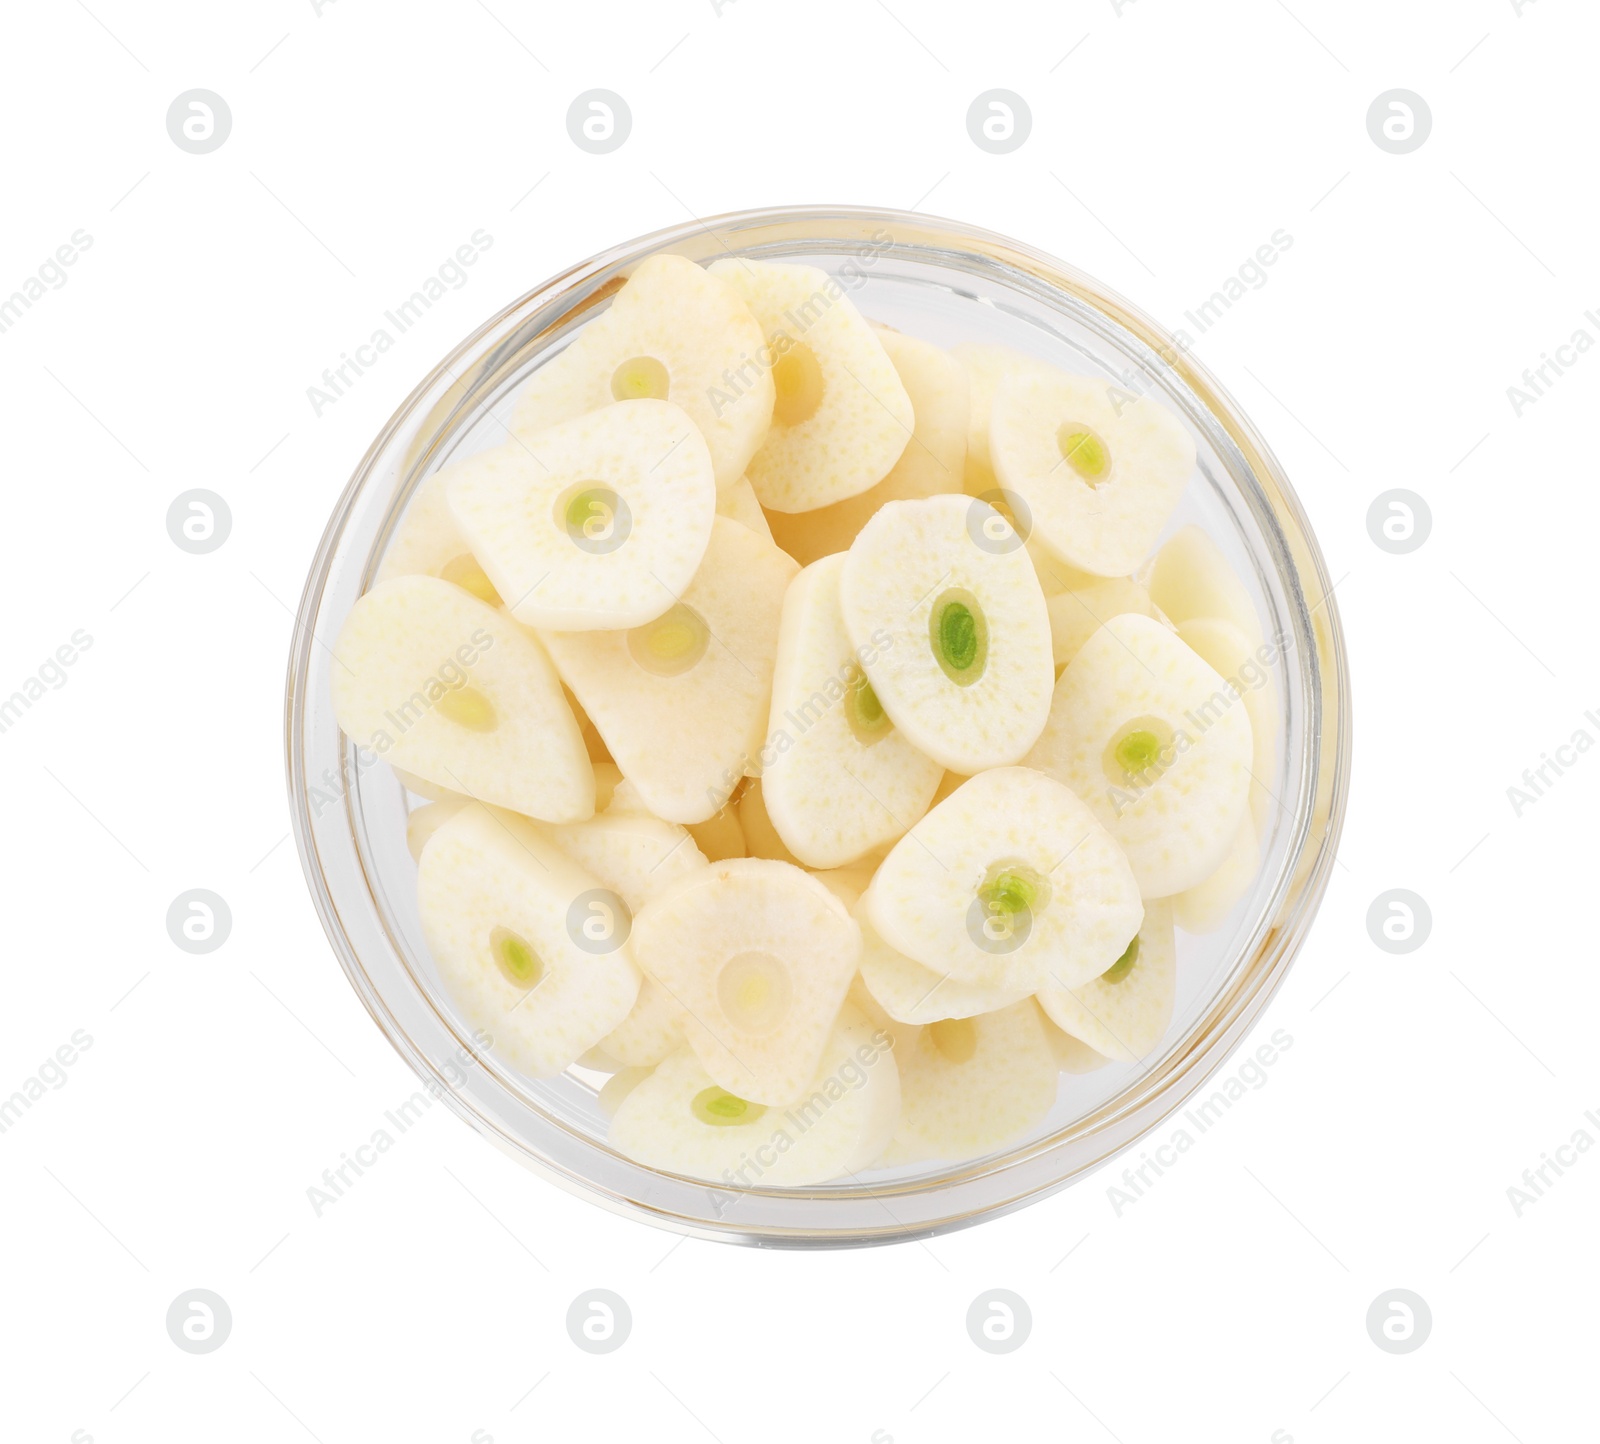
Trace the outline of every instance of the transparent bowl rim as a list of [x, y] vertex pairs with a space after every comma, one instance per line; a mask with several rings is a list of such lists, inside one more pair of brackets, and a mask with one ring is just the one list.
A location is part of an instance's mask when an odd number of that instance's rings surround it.
[[[419, 382], [372, 442], [335, 506], [308, 574], [293, 632], [285, 698], [285, 756], [293, 833], [315, 909], [348, 980], [389, 1041], [435, 1094], [470, 1125], [544, 1177], [613, 1211], [691, 1236], [766, 1246], [854, 1246], [928, 1237], [1000, 1215], [1067, 1187], [1142, 1139], [1185, 1104], [1227, 1061], [1277, 991], [1308, 931], [1330, 877], [1349, 792], [1351, 705], [1346, 649], [1325, 563], [1301, 507], [1279, 463], [1240, 407], [1194, 357], [1157, 323], [1094, 279], [1041, 251], [963, 222], [909, 212], [858, 206], [794, 206], [745, 210], [686, 222], [613, 246], [530, 290], [473, 331]], [[936, 263], [953, 255], [1089, 307], [1139, 344], [1199, 401], [1234, 459], [1234, 476], [1264, 505], [1278, 532], [1273, 562], [1307, 658], [1305, 748], [1291, 862], [1273, 912], [1252, 935], [1256, 946], [1175, 1056], [1059, 1133], [927, 1179], [846, 1189], [724, 1189], [639, 1166], [528, 1106], [514, 1119], [491, 1095], [505, 1085], [485, 1066], [469, 1088], [446, 1082], [428, 1047], [460, 1039], [452, 1029], [426, 1041], [395, 1016], [380, 971], [399, 959], [370, 959], [371, 942], [353, 939], [328, 869], [363, 867], [346, 786], [342, 813], [352, 830], [327, 857], [313, 818], [307, 744], [344, 748], [336, 726], [325, 718], [313, 734], [305, 702], [322, 639], [316, 630], [345, 529], [397, 440], [420, 421], [456, 420], [464, 372], [519, 321], [532, 316], [572, 317], [605, 294], [604, 279], [626, 274], [646, 256], [664, 250], [712, 256], [705, 239], [731, 253], [727, 238], [745, 245], [834, 242], [846, 249], [887, 228], [894, 246]], [[360, 560], [369, 578], [373, 557]]]

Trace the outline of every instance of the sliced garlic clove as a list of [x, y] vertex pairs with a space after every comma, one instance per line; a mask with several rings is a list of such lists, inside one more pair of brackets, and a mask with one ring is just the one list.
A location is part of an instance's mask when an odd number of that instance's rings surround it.
[[761, 751], [784, 591], [797, 568], [773, 543], [735, 522], [718, 517], [703, 565], [671, 609], [649, 624], [623, 632], [540, 634], [563, 678], [574, 691], [646, 808], [661, 819], [690, 824], [707, 821], [721, 811], [742, 776], [746, 762]]
[[1028, 986], [1014, 987], [964, 983], [928, 968], [893, 950], [858, 914], [863, 936], [860, 976], [864, 986], [889, 1019], [902, 1024], [926, 1025], [950, 1018], [967, 1018], [1009, 1007], [1032, 994]]
[[1054, 676], [1048, 610], [1032, 566], [1007, 527], [998, 541], [984, 528], [999, 515], [980, 501], [952, 495], [885, 505], [857, 537], [840, 571], [839, 594], [845, 626], [883, 710], [912, 747], [953, 771], [968, 774], [1021, 761], [1045, 723]]
[[902, 1110], [893, 1140], [879, 1161], [884, 1167], [926, 1159], [955, 1160], [982, 1157], [1022, 1138], [1045, 1118], [1057, 1097], [1059, 1071], [1040, 1014], [1030, 998], [1008, 1008], [967, 1019], [949, 1019], [929, 1024], [899, 1062]]
[[500, 447], [474, 455], [452, 468], [445, 489], [453, 517], [512, 614], [526, 626], [561, 631], [613, 630], [643, 625], [664, 613], [696, 573], [709, 542], [717, 505], [711, 456], [688, 414], [668, 401], [618, 402], [536, 433], [519, 434]]
[[774, 854], [754, 845], [755, 834], [748, 819], [744, 829], [755, 853], [796, 859], [813, 868], [842, 867], [895, 840], [925, 812], [943, 771], [941, 765], [919, 752], [886, 715], [861, 664], [877, 652], [853, 648], [839, 602], [839, 577], [847, 558], [838, 554], [814, 563], [792, 581], [785, 598], [774, 676], [767, 738], [774, 758], [741, 802], [741, 818], [756, 796], [784, 849]]
[[798, 868], [771, 860], [748, 858], [708, 866], [676, 882], [638, 912], [633, 927], [634, 951], [645, 970], [681, 1007], [686, 1037], [706, 1070], [724, 1088], [756, 1103], [783, 1103], [798, 1097], [811, 1077], [855, 970], [860, 950], [860, 930], [843, 906], [819, 883]]
[[866, 491], [826, 507], [792, 514], [775, 513], [772, 519], [773, 534], [781, 547], [804, 565], [848, 549], [857, 534], [876, 511], [887, 501], [914, 499], [963, 489], [968, 417], [968, 383], [964, 369], [947, 351], [919, 338], [879, 329], [877, 334], [911, 400], [915, 418], [912, 438], [886, 476]]
[[1147, 396], [1134, 397], [1104, 379], [1058, 372], [1052, 375], [1013, 375], [1001, 381], [995, 392], [990, 424], [991, 459], [1001, 487], [1022, 497], [1031, 517], [1032, 537], [1072, 566], [1106, 577], [1130, 575], [1147, 559], [1195, 467], [1197, 448], [1178, 417]]
[[498, 1059], [530, 1077], [551, 1077], [569, 1067], [617, 1026], [632, 1009], [640, 984], [626, 935], [616, 930], [597, 945], [575, 924], [575, 913], [598, 886], [595, 879], [576, 865], [535, 825], [497, 809], [466, 806], [444, 823], [425, 845], [418, 869], [418, 907], [422, 928], [445, 991], [473, 1027], [484, 1030]]
[[1058, 681], [1048, 726], [1027, 761], [1065, 784], [1086, 801], [1125, 852], [1145, 898], [1166, 897], [1194, 886], [1216, 870], [1232, 845], [1245, 812], [1249, 789], [1252, 742], [1250, 720], [1238, 694], [1170, 629], [1149, 618], [1127, 613], [1107, 621], [1084, 645]]
[[1149, 1056], [1162, 1042], [1172, 1017], [1176, 984], [1176, 957], [1172, 906], [1163, 900], [1147, 904], [1144, 923], [1124, 954], [1102, 976], [1070, 988], [1053, 982], [1038, 993], [1038, 1002], [1051, 1021], [1101, 1055], [1114, 1060], [1135, 1061]]
[[660, 253], [641, 262], [604, 311], [559, 352], [535, 372], [514, 414], [516, 429], [537, 431], [619, 401], [654, 399], [671, 401], [687, 411], [710, 451], [719, 488], [733, 487], [766, 435], [772, 415], [773, 387], [767, 367], [758, 359], [764, 343], [760, 327], [742, 300], [720, 279], [684, 257]]
[[1253, 820], [1248, 812], [1242, 821], [1234, 842], [1218, 868], [1206, 879], [1171, 899], [1175, 924], [1184, 931], [1193, 935], [1218, 931], [1229, 918], [1237, 904], [1248, 892], [1261, 870], [1261, 857]]
[[1086, 804], [1060, 783], [1030, 768], [1004, 768], [975, 775], [915, 826], [881, 864], [860, 904], [873, 928], [891, 948], [952, 981], [1028, 993], [1065, 971], [1069, 985], [1095, 977], [1114, 962], [1138, 929], [1143, 910], [1129, 861]]
[[709, 271], [737, 292], [762, 326], [775, 394], [771, 430], [745, 471], [763, 507], [771, 511], [792, 513], [817, 509], [867, 490], [886, 474], [903, 453], [915, 425], [912, 404], [878, 335], [860, 314], [839, 282], [813, 266], [735, 258], [714, 262]]
[[575, 821], [593, 815], [594, 777], [577, 724], [562, 695], [559, 681], [541, 644], [502, 613], [438, 578], [404, 575], [378, 585], [355, 602], [334, 645], [330, 687], [339, 724], [349, 739], [426, 782], [547, 821]]
[[1189, 618], [1178, 625], [1178, 636], [1240, 694], [1252, 728], [1251, 801], [1256, 833], [1268, 831], [1280, 806], [1273, 789], [1278, 785], [1278, 744], [1280, 715], [1270, 670], [1280, 658], [1271, 644], [1251, 644], [1246, 634], [1228, 621], [1218, 618]]
[[770, 524], [747, 478], [742, 478], [721, 492], [718, 499], [717, 514], [725, 516], [770, 539], [773, 535]]
[[762, 1104], [724, 1089], [704, 1068], [693, 1049], [684, 1048], [665, 1059], [649, 1077], [632, 1086], [616, 1109], [609, 1135], [612, 1146], [641, 1164], [736, 1189], [756, 1187], [798, 1187], [852, 1174], [866, 1167], [883, 1149], [894, 1130], [900, 1102], [898, 1071], [889, 1040], [847, 1004], [828, 1036], [803, 1090], [785, 1105]]
[[1252, 646], [1261, 639], [1261, 625], [1249, 593], [1209, 535], [1201, 527], [1191, 524], [1180, 529], [1157, 550], [1144, 580], [1153, 603], [1177, 626], [1196, 618], [1218, 618], [1236, 627]]

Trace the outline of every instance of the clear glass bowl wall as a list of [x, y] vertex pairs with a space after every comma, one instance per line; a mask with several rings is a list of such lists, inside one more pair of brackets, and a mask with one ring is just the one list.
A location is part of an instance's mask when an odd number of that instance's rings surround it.
[[[339, 502], [309, 576], [295, 633], [287, 699], [287, 761], [297, 843], [316, 907], [352, 985], [396, 1048], [448, 1104], [486, 1135], [550, 1179], [614, 1209], [696, 1235], [767, 1244], [855, 1244], [926, 1235], [1002, 1212], [1067, 1185], [1174, 1113], [1226, 1059], [1283, 978], [1324, 889], [1342, 816], [1349, 757], [1349, 698], [1342, 639], [1322, 560], [1281, 470], [1236, 404], [1155, 325], [1096, 283], [1048, 257], [982, 230], [897, 212], [843, 208], [742, 213], [660, 232], [592, 259], [529, 293], [466, 340], [416, 389], [371, 448]], [[1281, 727], [1277, 775], [1264, 780], [1278, 800], [1262, 840], [1262, 872], [1220, 932], [1179, 936], [1178, 997], [1164, 1044], [1146, 1060], [1063, 1077], [1055, 1108], [1033, 1136], [987, 1159], [875, 1171], [852, 1181], [803, 1189], [721, 1189], [640, 1166], [609, 1149], [596, 1093], [605, 1076], [575, 1068], [555, 1080], [526, 1080], [481, 1051], [440, 986], [417, 920], [415, 866], [404, 837], [410, 798], [385, 764], [364, 765], [336, 725], [329, 697], [330, 645], [355, 599], [370, 586], [387, 544], [420, 480], [445, 465], [501, 441], [525, 380], [603, 308], [641, 258], [664, 249], [703, 263], [731, 254], [810, 263], [838, 277], [865, 316], [938, 343], [992, 341], [1156, 397], [1182, 417], [1197, 441], [1198, 470], [1167, 530], [1200, 523], [1245, 582], [1279, 658], [1269, 670]]]

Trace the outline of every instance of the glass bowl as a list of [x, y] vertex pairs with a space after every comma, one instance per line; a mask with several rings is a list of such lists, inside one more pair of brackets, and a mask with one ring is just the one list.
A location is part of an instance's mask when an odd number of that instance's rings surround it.
[[[1046, 255], [981, 229], [915, 214], [853, 207], [761, 209], [685, 224], [612, 248], [537, 287], [470, 335], [420, 383], [370, 447], [335, 508], [303, 591], [287, 680], [286, 753], [294, 832], [310, 891], [337, 958], [377, 1024], [432, 1091], [481, 1132], [548, 1179], [618, 1212], [688, 1234], [760, 1245], [843, 1246], [923, 1237], [992, 1217], [1064, 1188], [1143, 1137], [1181, 1107], [1229, 1057], [1284, 979], [1328, 882], [1346, 800], [1351, 709], [1342, 636], [1322, 557], [1280, 466], [1231, 397], [1156, 324], [1091, 279]], [[529, 1080], [502, 1066], [444, 995], [417, 920], [415, 865], [406, 846], [405, 819], [414, 800], [386, 764], [356, 749], [339, 730], [330, 700], [331, 644], [356, 599], [371, 585], [389, 540], [420, 480], [453, 460], [500, 441], [522, 383], [606, 305], [643, 257], [664, 250], [703, 264], [727, 255], [803, 261], [834, 274], [867, 317], [939, 343], [995, 341], [1161, 399], [1195, 435], [1200, 465], [1168, 530], [1198, 521], [1244, 580], [1279, 657], [1269, 670], [1281, 728], [1259, 876], [1220, 932], [1179, 936], [1179, 987], [1172, 1023], [1160, 1049], [1142, 1062], [1063, 1076], [1055, 1108], [1033, 1136], [981, 1160], [908, 1166], [808, 1188], [724, 1188], [643, 1166], [611, 1149], [596, 1094], [605, 1077], [577, 1066], [553, 1080]]]

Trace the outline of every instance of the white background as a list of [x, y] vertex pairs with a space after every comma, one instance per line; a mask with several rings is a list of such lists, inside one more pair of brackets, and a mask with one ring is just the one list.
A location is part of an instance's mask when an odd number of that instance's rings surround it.
[[[1593, 752], [1517, 818], [1505, 790], [1600, 706], [1593, 638], [1595, 353], [1517, 417], [1505, 391], [1599, 306], [1593, 89], [1600, 16], [1573, 0], [1266, 0], [944, 4], [663, 0], [647, 5], [265, 0], [249, 5], [60, 0], [7, 9], [0, 114], [7, 135], [0, 296], [83, 227], [94, 244], [0, 340], [6, 499], [0, 694], [10, 694], [80, 627], [93, 646], [0, 740], [6, 790], [7, 993], [0, 1015], [0, 1094], [10, 1094], [80, 1028], [94, 1043], [0, 1141], [4, 1252], [0, 1436], [31, 1441], [877, 1440], [1565, 1441], [1592, 1437], [1600, 1150], [1589, 1152], [1518, 1218], [1505, 1191], [1597, 1109]], [[1313, 935], [1249, 1046], [1284, 1028], [1295, 1040], [1268, 1079], [1119, 1219], [1102, 1175], [1018, 1215], [927, 1244], [806, 1256], [690, 1242], [609, 1215], [537, 1181], [436, 1108], [320, 1219], [305, 1192], [412, 1092], [414, 1080], [355, 1000], [313, 917], [288, 831], [279, 743], [290, 612], [331, 505], [372, 436], [434, 360], [505, 302], [599, 248], [690, 216], [804, 200], [914, 207], [987, 225], [1069, 259], [1174, 327], [1280, 227], [1294, 246], [1197, 346], [1286, 464], [1326, 552], [1354, 661], [1355, 781], [1339, 866]], [[319, 419], [305, 390], [480, 227], [495, 244], [448, 297]], [[563, 1326], [568, 1302], [592, 1286], [628, 1299], [634, 1334], [607, 1357], [579, 1353]], [[635, 128], [613, 155], [583, 154], [564, 128], [570, 99], [597, 85], [627, 97]], [[975, 1349], [963, 1325], [969, 1302], [993, 1286], [1030, 1301], [1033, 1337], [1004, 1358]], [[191, 957], [167, 939], [167, 904], [193, 886], [227, 898], [234, 930], [222, 950]], [[167, 1338], [167, 1304], [192, 1286], [222, 1294], [235, 1322], [221, 1351], [191, 1357]], [[214, 555], [188, 556], [167, 538], [167, 505], [192, 486], [226, 497], [234, 531]], [[967, 104], [992, 86], [1026, 97], [1034, 132], [1013, 155], [986, 155], [966, 135]], [[1434, 912], [1427, 944], [1395, 958], [1368, 939], [1367, 905], [1393, 886], [1420, 892]], [[1433, 1333], [1409, 1356], [1381, 1353], [1364, 1327], [1369, 1303], [1398, 1286], [1429, 1301]], [[1367, 135], [1368, 104], [1394, 86], [1427, 98], [1433, 134], [1410, 156], [1385, 154]], [[212, 155], [185, 154], [165, 130], [172, 98], [201, 86], [227, 98], [234, 129]], [[1417, 552], [1390, 556], [1368, 538], [1367, 507], [1392, 486], [1426, 497], [1434, 530]]]

